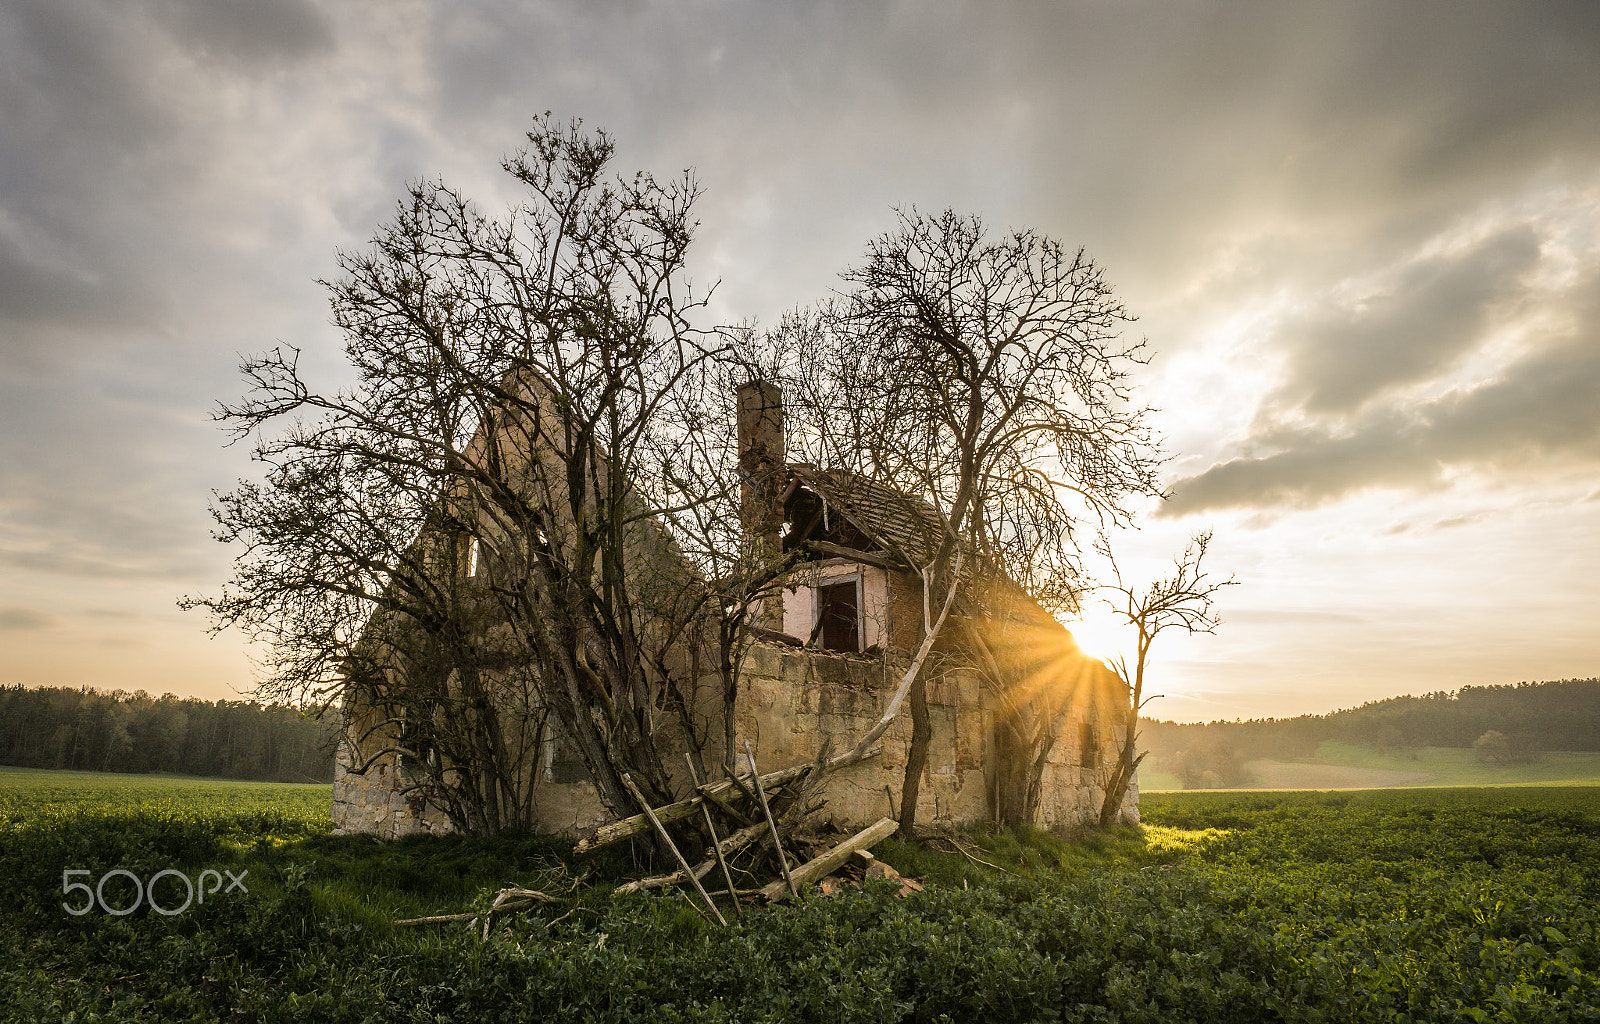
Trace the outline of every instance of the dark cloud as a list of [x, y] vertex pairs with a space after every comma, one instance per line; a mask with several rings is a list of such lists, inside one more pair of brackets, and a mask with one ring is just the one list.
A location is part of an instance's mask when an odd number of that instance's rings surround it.
[[1600, 335], [1587, 333], [1551, 349], [1533, 353], [1511, 364], [1497, 379], [1410, 409], [1387, 407], [1362, 418], [1352, 431], [1314, 425], [1271, 435], [1281, 449], [1265, 456], [1235, 458], [1175, 484], [1163, 514], [1178, 515], [1224, 507], [1305, 507], [1325, 503], [1367, 488], [1431, 489], [1444, 483], [1449, 470], [1459, 469], [1498, 474], [1510, 480], [1526, 480], [1527, 474], [1600, 466]]
[[1537, 264], [1541, 244], [1534, 229], [1520, 224], [1484, 240], [1464, 252], [1426, 257], [1385, 277], [1375, 293], [1325, 302], [1313, 313], [1280, 329], [1289, 359], [1289, 376], [1275, 398], [1278, 404], [1301, 405], [1310, 413], [1322, 415], [1352, 411], [1388, 389], [1433, 378], [1481, 345], [1495, 310], [1526, 293], [1522, 276]]
[[9, 607], [0, 607], [0, 631], [35, 631], [51, 629], [59, 625], [59, 620], [54, 616], [31, 609], [11, 606]]
[[157, 0], [152, 6], [158, 18], [184, 43], [213, 59], [237, 59], [249, 64], [301, 59], [333, 48], [332, 25], [315, 6], [302, 0]]
[[139, 282], [123, 279], [118, 269], [111, 267], [88, 269], [32, 260], [17, 239], [0, 234], [0, 322], [9, 322], [13, 329], [31, 325], [61, 328], [127, 328], [148, 325], [156, 314], [155, 304]]

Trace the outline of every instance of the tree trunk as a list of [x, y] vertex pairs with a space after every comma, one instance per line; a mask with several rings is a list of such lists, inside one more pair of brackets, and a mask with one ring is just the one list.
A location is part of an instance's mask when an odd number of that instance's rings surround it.
[[926, 673], [920, 672], [912, 684], [909, 696], [912, 724], [912, 735], [907, 757], [902, 790], [899, 838], [908, 841], [913, 838], [921, 778], [926, 766], [928, 749], [932, 736], [931, 721], [928, 710], [926, 693], [927, 683]]
[[1136, 683], [1117, 763], [1108, 784], [1099, 819], [1100, 828], [1108, 828], [1115, 823], [1120, 812], [1122, 802], [1138, 766], [1144, 758], [1144, 754], [1136, 754], [1139, 691], [1142, 687]]

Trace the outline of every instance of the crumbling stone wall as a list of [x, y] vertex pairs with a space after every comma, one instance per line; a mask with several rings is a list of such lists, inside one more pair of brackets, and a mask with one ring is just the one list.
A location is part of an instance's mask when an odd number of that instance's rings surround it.
[[[750, 738], [765, 771], [813, 759], [825, 738], [833, 737], [833, 753], [841, 753], [876, 722], [897, 684], [904, 660], [867, 659], [757, 643], [747, 655], [736, 713], [738, 734]], [[927, 690], [933, 732], [917, 810], [919, 821], [956, 824], [991, 819], [988, 765], [992, 763], [996, 700], [973, 669], [953, 669], [934, 675]], [[1069, 827], [1097, 820], [1109, 775], [1119, 708], [1101, 699], [1089, 699], [1066, 715], [1044, 772], [1040, 826]], [[881, 756], [832, 775], [821, 790], [827, 804], [823, 812], [842, 823], [863, 824], [897, 813], [911, 730], [909, 716], [903, 715], [883, 734]], [[1088, 767], [1082, 766], [1081, 723], [1092, 720], [1097, 736], [1107, 739]], [[1124, 802], [1124, 819], [1137, 822], [1137, 785]]]
[[[755, 642], [746, 656], [735, 715], [737, 736], [749, 739], [763, 772], [813, 760], [825, 739], [832, 736], [832, 754], [842, 753], [875, 723], [890, 698], [905, 663], [903, 655], [865, 657]], [[927, 691], [933, 733], [918, 808], [918, 821], [953, 824], [991, 819], [990, 779], [996, 702], [974, 670], [957, 668], [934, 674]], [[1039, 825], [1061, 828], [1097, 821], [1113, 759], [1121, 709], [1097, 692], [1066, 714], [1045, 770]], [[342, 754], [334, 785], [334, 825], [341, 832], [368, 832], [387, 838], [420, 832], [449, 831], [447, 819], [417, 796], [399, 796], [401, 781], [391, 762], [381, 762], [364, 776], [349, 774]], [[821, 814], [843, 824], [863, 824], [897, 814], [911, 730], [909, 716], [903, 714], [881, 737], [882, 755], [831, 775], [819, 793], [827, 802]], [[610, 820], [591, 783], [544, 782], [536, 790], [538, 821], [548, 831], [580, 832]], [[1081, 742], [1083, 722], [1090, 721], [1102, 744], [1087, 767]], [[1124, 802], [1123, 820], [1137, 822], [1137, 783]], [[721, 752], [707, 750], [707, 763], [715, 763]]]
[[406, 785], [392, 762], [386, 761], [374, 765], [367, 774], [359, 775], [349, 772], [348, 754], [342, 750], [336, 761], [333, 788], [332, 817], [335, 834], [369, 833], [384, 839], [393, 839], [416, 833], [444, 833], [452, 830], [449, 820], [435, 808], [428, 806], [420, 793], [403, 794], [399, 791]]

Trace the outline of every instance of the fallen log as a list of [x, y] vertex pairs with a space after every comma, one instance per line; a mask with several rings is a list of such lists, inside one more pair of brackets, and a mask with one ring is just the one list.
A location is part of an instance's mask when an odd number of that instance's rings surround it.
[[[653, 827], [648, 817], [641, 813], [599, 827], [581, 840], [574, 849], [575, 854], [585, 854], [600, 848], [650, 831]], [[707, 798], [698, 793], [692, 797], [653, 809], [656, 816], [664, 825], [679, 821], [693, 815]], [[765, 789], [777, 789], [799, 779], [814, 769], [814, 763], [806, 763], [768, 773], [760, 778]], [[714, 799], [735, 789], [735, 782], [729, 778], [704, 785], [701, 789]], [[831, 759], [826, 766], [830, 770], [838, 765], [867, 759], [881, 754], [881, 748], [870, 750], [859, 758], [847, 754]]]
[[[858, 850], [864, 850], [892, 835], [898, 827], [897, 821], [885, 818], [833, 847], [829, 851], [791, 871], [789, 876], [795, 886], [817, 881], [839, 868]], [[770, 901], [777, 901], [789, 896], [789, 886], [787, 880], [778, 880], [765, 887], [761, 893]]]

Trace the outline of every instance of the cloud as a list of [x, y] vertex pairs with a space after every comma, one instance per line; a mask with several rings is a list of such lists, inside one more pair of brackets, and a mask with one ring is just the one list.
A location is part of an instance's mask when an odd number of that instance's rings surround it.
[[160, 0], [152, 6], [158, 18], [182, 42], [214, 59], [235, 59], [250, 64], [302, 59], [333, 48], [332, 25], [316, 7], [301, 0]]
[[1344, 433], [1323, 424], [1273, 434], [1283, 449], [1264, 456], [1234, 458], [1176, 483], [1162, 514], [1179, 515], [1217, 508], [1307, 507], [1325, 503], [1371, 487], [1425, 490], [1443, 486], [1452, 469], [1501, 474], [1512, 481], [1528, 473], [1600, 466], [1600, 334], [1586, 333], [1552, 349], [1532, 353], [1513, 363], [1496, 379], [1409, 409], [1388, 406], [1361, 418], [1355, 428]]
[[59, 624], [57, 617], [31, 609], [13, 606], [0, 607], [0, 631], [35, 631], [51, 629]]
[[1536, 266], [1541, 245], [1532, 226], [1521, 224], [1506, 228], [1462, 252], [1427, 256], [1383, 278], [1375, 293], [1341, 301], [1324, 300], [1315, 311], [1280, 328], [1289, 360], [1288, 377], [1274, 398], [1276, 404], [1299, 406], [1314, 414], [1347, 413], [1392, 388], [1433, 378], [1481, 345], [1496, 308], [1526, 294], [1522, 276]]

